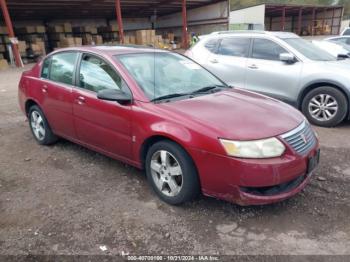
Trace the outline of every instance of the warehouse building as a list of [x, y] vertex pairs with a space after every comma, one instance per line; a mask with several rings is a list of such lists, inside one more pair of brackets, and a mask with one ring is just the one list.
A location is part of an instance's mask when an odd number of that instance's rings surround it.
[[101, 0], [63, 0], [59, 1], [31, 0], [24, 1], [18, 0], [0, 0], [1, 8], [0, 27], [0, 68], [6, 66], [6, 61], [15, 61], [18, 67], [22, 65], [22, 61], [28, 58], [28, 51], [31, 57], [40, 56], [57, 48], [76, 46], [82, 45], [101, 44], [115, 45], [120, 43], [125, 44], [151, 45], [160, 48], [170, 49], [187, 48], [189, 44], [189, 39], [192, 32], [199, 35], [219, 30], [227, 30], [229, 18], [229, 0], [223, 0]]
[[312, 36], [317, 35], [338, 35], [340, 31], [344, 10], [343, 6], [327, 6], [297, 5], [275, 4], [263, 4], [237, 10], [230, 12], [230, 29], [263, 29], [271, 31], [284, 31], [293, 32], [299, 35], [304, 36], [308, 35]]

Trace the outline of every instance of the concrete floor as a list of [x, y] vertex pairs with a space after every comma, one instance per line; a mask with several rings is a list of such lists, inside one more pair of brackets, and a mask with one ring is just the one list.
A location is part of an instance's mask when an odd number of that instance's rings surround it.
[[[284, 254], [315, 255], [350, 254], [350, 122], [333, 129], [316, 128], [320, 136], [322, 148], [321, 163], [311, 182], [302, 193], [291, 199], [274, 205], [254, 207], [243, 207], [210, 198], [202, 197], [197, 201], [178, 207], [169, 206], [160, 201], [151, 191], [142, 172], [111, 159], [66, 141], [60, 141], [56, 145], [48, 147], [39, 146], [33, 139], [26, 121], [19, 109], [17, 101], [17, 86], [22, 70], [11, 69], [0, 73], [0, 254], [42, 254], [46, 255], [63, 254], [97, 255], [106, 254], [227, 254], [265, 254], [269, 255]], [[106, 246], [106, 251], [101, 251], [100, 246]]]

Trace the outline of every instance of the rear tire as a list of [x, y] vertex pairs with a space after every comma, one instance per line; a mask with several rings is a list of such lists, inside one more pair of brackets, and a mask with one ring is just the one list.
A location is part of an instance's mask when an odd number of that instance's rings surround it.
[[192, 200], [200, 194], [200, 184], [195, 166], [191, 158], [183, 148], [177, 144], [167, 140], [158, 142], [151, 146], [147, 153], [145, 164], [146, 173], [148, 181], [155, 193], [165, 202], [172, 205], [178, 205]]
[[344, 94], [340, 91], [333, 87], [323, 86], [312, 90], [307, 94], [303, 100], [302, 107], [302, 111], [308, 120], [313, 124], [324, 127], [333, 127], [337, 125], [342, 122], [345, 118], [348, 111], [348, 104], [347, 99]]
[[42, 145], [49, 145], [54, 143], [57, 142], [58, 138], [52, 131], [45, 116], [41, 110], [37, 105], [34, 105], [30, 107], [28, 115], [29, 123], [30, 128], [34, 137], [39, 144]]

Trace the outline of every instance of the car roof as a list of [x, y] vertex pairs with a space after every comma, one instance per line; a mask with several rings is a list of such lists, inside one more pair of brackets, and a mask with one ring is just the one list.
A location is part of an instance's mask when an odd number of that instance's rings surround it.
[[231, 31], [222, 31], [214, 32], [208, 35], [205, 36], [210, 37], [214, 37], [219, 35], [222, 36], [259, 36], [264, 35], [276, 37], [283, 39], [288, 38], [296, 38], [300, 37], [295, 34], [290, 32], [276, 31], [268, 31], [248, 30], [233, 30]]
[[324, 40], [337, 39], [346, 38], [350, 38], [350, 35], [342, 35], [338, 36], [335, 36], [327, 38]]
[[104, 54], [110, 56], [125, 54], [141, 53], [156, 52], [171, 52], [169, 51], [155, 48], [143, 46], [129, 45], [116, 45], [112, 46], [103, 45], [99, 46], [84, 46], [80, 47], [62, 48], [55, 51], [54, 53], [69, 51], [91, 52], [95, 53]]

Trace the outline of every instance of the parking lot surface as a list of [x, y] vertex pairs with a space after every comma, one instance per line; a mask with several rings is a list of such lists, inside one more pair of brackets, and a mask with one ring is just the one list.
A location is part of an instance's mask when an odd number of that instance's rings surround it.
[[350, 122], [345, 123], [339, 127], [330, 129], [316, 128], [320, 137], [322, 150], [321, 163], [314, 175], [311, 182], [302, 193], [289, 200], [268, 206], [244, 207], [206, 197], [201, 197], [195, 201], [179, 207], [170, 206], [160, 201], [150, 189], [143, 172], [119, 162], [64, 140], [51, 147], [39, 146], [32, 137], [28, 125], [19, 109], [17, 98], [17, 84], [23, 69], [11, 69], [0, 73], [0, 254], [76, 254], [85, 255], [114, 254], [200, 254], [274, 254], [312, 254], [316, 255], [329, 254], [350, 254]]

